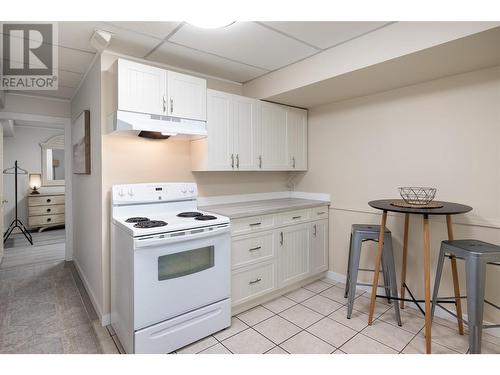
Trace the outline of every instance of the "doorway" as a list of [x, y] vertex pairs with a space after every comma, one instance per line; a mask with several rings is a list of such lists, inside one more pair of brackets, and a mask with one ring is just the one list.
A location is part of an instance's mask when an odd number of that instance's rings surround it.
[[3, 255], [0, 260], [0, 270], [26, 265], [66, 260], [72, 259], [71, 238], [71, 169], [70, 134], [70, 119], [63, 118], [15, 113], [0, 112], [0, 122], [3, 134], [2, 145], [2, 181], [0, 195], [2, 199], [2, 215], [3, 223], [0, 227], [2, 234]]

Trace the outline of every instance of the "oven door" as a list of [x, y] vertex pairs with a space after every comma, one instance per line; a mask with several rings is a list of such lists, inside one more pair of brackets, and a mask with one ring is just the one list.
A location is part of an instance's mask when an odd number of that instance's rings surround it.
[[143, 328], [230, 297], [230, 233], [229, 224], [220, 227], [200, 229], [176, 233], [175, 237], [166, 235], [157, 235], [135, 240], [134, 263], [134, 326], [135, 330]]

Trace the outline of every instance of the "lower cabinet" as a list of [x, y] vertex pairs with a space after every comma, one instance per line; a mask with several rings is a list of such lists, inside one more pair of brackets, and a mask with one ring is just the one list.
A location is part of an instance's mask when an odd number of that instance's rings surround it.
[[[299, 282], [312, 276], [320, 274], [328, 269], [328, 233], [329, 229], [328, 212], [328, 206], [301, 210], [299, 215], [294, 211], [260, 217], [252, 217], [233, 220], [232, 225], [232, 303], [233, 307], [243, 305], [247, 306], [255, 300]], [[298, 223], [285, 219], [289, 216], [294, 218], [299, 217], [303, 222]], [[261, 224], [251, 226], [256, 223]]]
[[279, 275], [280, 287], [284, 287], [299, 281], [308, 275], [310, 268], [310, 226], [307, 224], [301, 224], [283, 228], [279, 233], [279, 245], [278, 249], [279, 253]]

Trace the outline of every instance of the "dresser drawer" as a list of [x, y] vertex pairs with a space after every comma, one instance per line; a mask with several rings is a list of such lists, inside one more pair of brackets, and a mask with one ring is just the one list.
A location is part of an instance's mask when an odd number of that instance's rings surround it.
[[254, 216], [246, 218], [236, 219], [231, 221], [232, 235], [236, 235], [250, 233], [266, 229], [271, 229], [274, 224], [274, 215], [264, 215], [262, 216]]
[[28, 215], [30, 216], [51, 215], [60, 214], [64, 214], [65, 212], [65, 206], [63, 205], [52, 205], [50, 206], [30, 206], [28, 209]]
[[31, 227], [42, 226], [53, 225], [64, 224], [65, 222], [65, 216], [64, 214], [61, 214], [57, 215], [53, 215], [33, 216], [28, 218], [28, 225]]
[[304, 209], [300, 210], [290, 211], [279, 214], [277, 220], [279, 225], [291, 225], [309, 220], [310, 216], [310, 210], [308, 209]]
[[28, 206], [34, 206], [55, 205], [64, 205], [65, 203], [65, 196], [63, 195], [57, 195], [53, 196], [43, 196], [39, 197], [29, 196], [28, 199]]
[[270, 231], [271, 232], [263, 232], [256, 234], [247, 235], [238, 237], [232, 241], [232, 248], [231, 252], [232, 260], [232, 267], [235, 268], [271, 259], [275, 256], [275, 249], [274, 232]]
[[270, 292], [276, 289], [277, 284], [276, 273], [276, 263], [274, 261], [242, 269], [237, 271], [233, 271], [232, 278], [232, 304], [234, 305], [242, 303]]
[[329, 217], [329, 207], [327, 206], [323, 206], [319, 207], [316, 207], [311, 209], [311, 218], [312, 220], [321, 219], [325, 219]]

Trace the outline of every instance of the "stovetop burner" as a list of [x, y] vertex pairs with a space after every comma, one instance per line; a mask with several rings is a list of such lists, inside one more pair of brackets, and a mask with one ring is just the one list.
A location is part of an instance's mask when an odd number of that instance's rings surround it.
[[164, 221], [158, 220], [150, 220], [146, 221], [143, 221], [139, 222], [134, 225], [135, 228], [151, 228], [160, 227], [168, 225], [169, 224]]
[[146, 217], [133, 217], [126, 219], [126, 222], [129, 223], [136, 223], [149, 221], [150, 219]]
[[210, 220], [214, 220], [218, 218], [217, 217], [210, 215], [203, 215], [195, 217], [195, 220], [206, 221]]
[[188, 218], [194, 218], [198, 217], [203, 216], [203, 214], [199, 212], [182, 212], [177, 215], [177, 217]]

